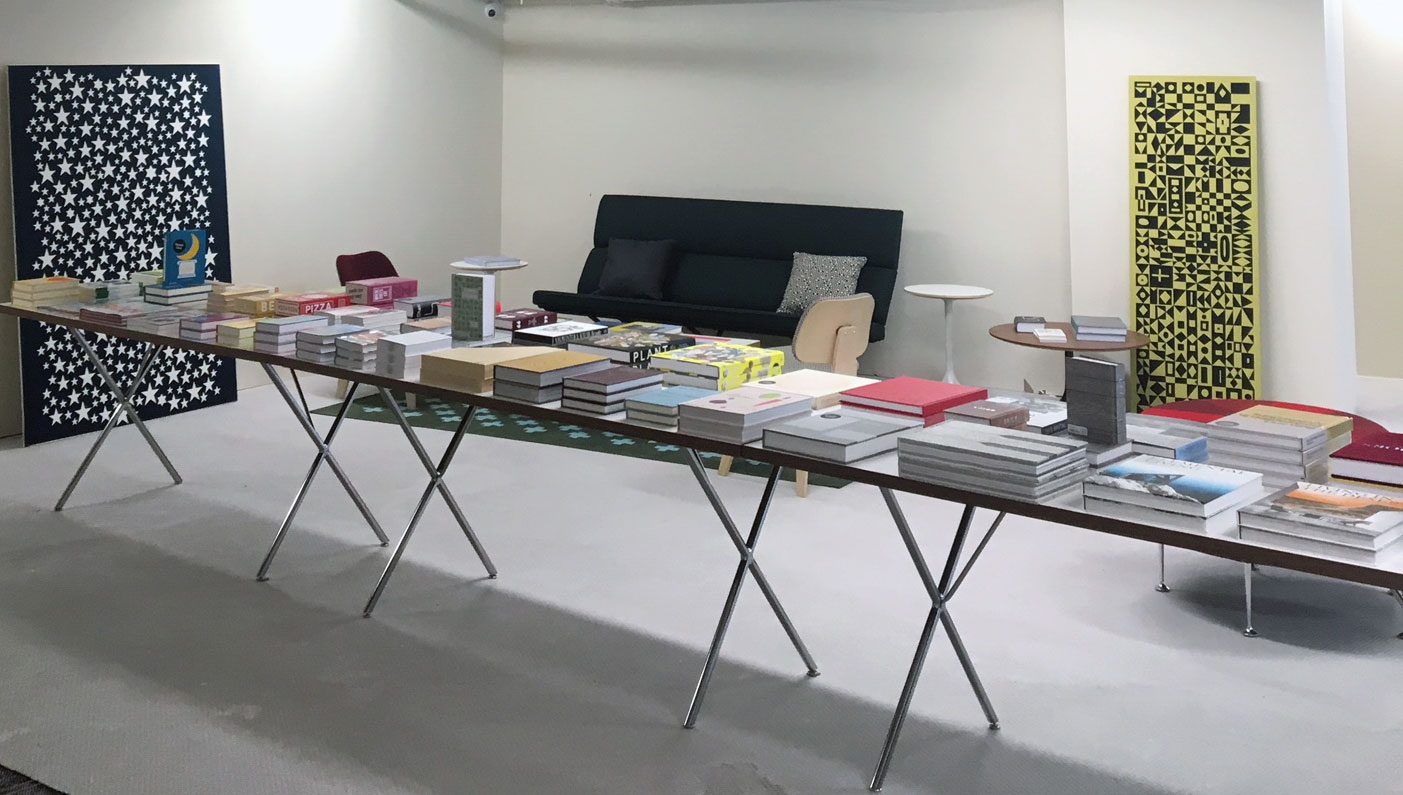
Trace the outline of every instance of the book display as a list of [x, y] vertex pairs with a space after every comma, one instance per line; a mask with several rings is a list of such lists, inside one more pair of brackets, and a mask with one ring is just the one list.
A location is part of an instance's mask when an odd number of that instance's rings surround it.
[[352, 303], [350, 296], [344, 293], [318, 292], [293, 295], [282, 295], [275, 300], [275, 313], [280, 316], [303, 315], [313, 315], [335, 308], [348, 306]]
[[474, 393], [484, 393], [493, 391], [496, 365], [516, 360], [551, 352], [556, 349], [539, 346], [503, 346], [499, 347], [457, 347], [423, 354], [421, 361], [420, 382], [458, 389]]
[[1261, 498], [1264, 493], [1261, 474], [1190, 462], [1145, 455], [1135, 455], [1094, 472], [1084, 481], [1083, 490], [1086, 511], [1102, 515], [1142, 521], [1184, 529], [1218, 533], [1237, 524], [1237, 508]]
[[920, 418], [928, 426], [943, 422], [945, 409], [987, 398], [987, 389], [905, 376], [901, 376], [872, 384], [845, 390], [840, 397], [841, 404], [862, 409], [882, 411]]
[[642, 331], [630, 331], [618, 332], [611, 331], [587, 337], [567, 343], [568, 350], [590, 353], [604, 356], [622, 364], [647, 366], [654, 354], [677, 349], [691, 347], [695, 344], [695, 340], [689, 336]]
[[[225, 283], [211, 283], [211, 291], [206, 300], [206, 308], [209, 313], [224, 313], [249, 314], [244, 312], [239, 312], [236, 300], [242, 298], [251, 298], [255, 296], [272, 296], [278, 292], [275, 288], [259, 285], [241, 285]], [[276, 298], [274, 298], [274, 308], [276, 305]], [[268, 314], [273, 314], [271, 309]]]
[[1123, 319], [1116, 317], [1103, 316], [1073, 315], [1070, 320], [1076, 339], [1080, 341], [1103, 342], [1125, 342], [1128, 335], [1128, 328]]
[[936, 484], [1036, 502], [1054, 499], [1078, 487], [1089, 471], [1084, 441], [971, 423], [953, 422], [927, 428], [898, 438], [898, 469], [901, 476]]
[[759, 440], [766, 426], [799, 415], [806, 415], [811, 412], [811, 398], [753, 386], [742, 386], [714, 395], [685, 402], [679, 405], [679, 431], [738, 444], [745, 444]]
[[18, 280], [12, 283], [11, 301], [16, 307], [33, 309], [42, 305], [78, 300], [80, 280], [70, 277], [56, 276]]
[[335, 362], [337, 366], [360, 372], [375, 372], [376, 368], [379, 340], [388, 335], [382, 330], [362, 330], [355, 333], [337, 337], [335, 341]]
[[332, 324], [298, 331], [296, 336], [297, 358], [324, 364], [334, 364], [336, 357], [336, 341], [340, 337], [358, 333], [363, 329], [357, 326], [346, 324]]
[[1374, 563], [1380, 554], [1392, 550], [1403, 537], [1403, 498], [1355, 489], [1302, 482], [1295, 487], [1282, 490], [1261, 501], [1245, 506], [1239, 510], [1240, 537], [1246, 540], [1305, 551], [1367, 564]]
[[349, 303], [372, 306], [384, 309], [392, 308], [394, 301], [398, 299], [413, 297], [419, 293], [417, 280], [397, 276], [360, 280], [353, 280], [345, 283], [345, 288], [350, 299]]
[[720, 394], [716, 391], [684, 386], [666, 386], [658, 390], [625, 399], [626, 418], [630, 421], [663, 428], [677, 428], [680, 411], [679, 406], [683, 403]]
[[765, 448], [841, 463], [849, 463], [896, 449], [899, 435], [925, 427], [921, 419], [841, 407], [837, 407], [809, 416], [786, 420], [764, 428], [762, 439]]
[[650, 360], [650, 366], [664, 372], [664, 380], [666, 384], [691, 386], [718, 391], [734, 389], [750, 381], [777, 376], [783, 371], [784, 354], [780, 351], [730, 343], [706, 343], [656, 354]]
[[556, 347], [566, 346], [571, 342], [596, 335], [604, 331], [605, 326], [599, 324], [576, 321], [559, 321], [559, 322], [519, 329], [512, 333], [511, 341], [516, 344], [541, 345]]
[[845, 375], [810, 369], [801, 369], [751, 381], [747, 385], [771, 389], [789, 393], [809, 396], [812, 400], [812, 408], [821, 409], [837, 406], [844, 391], [878, 383], [876, 379]]
[[262, 352], [288, 356], [295, 354], [297, 345], [297, 332], [329, 325], [328, 318], [313, 315], [296, 315], [292, 316], [259, 319], [255, 325], [254, 350]]
[[1330, 475], [1330, 455], [1328, 449], [1328, 432], [1321, 425], [1274, 421], [1237, 413], [1208, 423], [1202, 427], [1209, 440], [1209, 461], [1215, 465], [1261, 472], [1268, 488], [1283, 488], [1301, 481], [1324, 483]]
[[563, 380], [562, 407], [597, 414], [610, 414], [625, 411], [625, 400], [662, 388], [662, 374], [658, 371], [625, 365], [617, 366], [571, 376]]
[[409, 380], [418, 380], [422, 354], [451, 348], [452, 342], [449, 337], [432, 332], [419, 331], [405, 334], [390, 334], [378, 339], [376, 362], [376, 373], [380, 375]]
[[494, 394], [511, 399], [537, 404], [548, 403], [563, 399], [563, 382], [565, 378], [616, 367], [615, 363], [604, 357], [591, 354], [559, 350], [496, 364]]

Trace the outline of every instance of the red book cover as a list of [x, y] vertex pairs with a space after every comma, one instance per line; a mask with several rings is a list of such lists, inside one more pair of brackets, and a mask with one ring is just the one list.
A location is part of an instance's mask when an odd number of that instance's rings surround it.
[[390, 304], [397, 299], [417, 296], [417, 280], [400, 277], [382, 277], [380, 278], [348, 281], [345, 285], [354, 303], [361, 305], [369, 305]]
[[351, 305], [351, 298], [348, 294], [336, 293], [309, 293], [298, 295], [288, 296], [277, 299], [275, 306], [276, 313], [281, 316], [304, 315], [309, 315], [329, 309]]
[[1403, 467], [1403, 434], [1391, 433], [1382, 433], [1348, 445], [1332, 454], [1332, 458], [1366, 462], [1390, 466]]
[[934, 415], [942, 414], [948, 408], [987, 398], [987, 389], [904, 376], [843, 391], [840, 398], [842, 403], [859, 408], [883, 409], [903, 414], [920, 416], [928, 420]]

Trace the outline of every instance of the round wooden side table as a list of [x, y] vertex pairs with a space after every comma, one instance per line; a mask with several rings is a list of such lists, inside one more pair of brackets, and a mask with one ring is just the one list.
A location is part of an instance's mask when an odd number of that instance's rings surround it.
[[1070, 323], [1054, 323], [1045, 323], [1046, 328], [1062, 329], [1067, 339], [1065, 343], [1042, 342], [1031, 332], [1017, 332], [1015, 324], [1011, 323], [1000, 324], [989, 329], [990, 335], [997, 339], [1017, 345], [1048, 350], [1059, 350], [1069, 356], [1079, 352], [1111, 352], [1131, 350], [1149, 345], [1150, 340], [1148, 336], [1135, 331], [1128, 331], [1126, 340], [1122, 342], [1108, 342], [1077, 340]]
[[991, 289], [976, 286], [949, 284], [922, 284], [903, 287], [905, 292], [918, 297], [940, 299], [944, 302], [945, 340], [945, 371], [941, 381], [958, 385], [954, 367], [953, 312], [954, 302], [958, 300], [971, 300], [984, 298], [994, 294]]

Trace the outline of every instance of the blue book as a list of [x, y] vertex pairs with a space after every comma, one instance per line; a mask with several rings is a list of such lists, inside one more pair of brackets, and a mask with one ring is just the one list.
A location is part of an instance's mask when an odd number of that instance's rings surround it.
[[197, 286], [205, 283], [207, 244], [207, 232], [203, 230], [180, 230], [166, 233], [164, 245], [162, 286], [167, 289]]
[[1092, 474], [1083, 482], [1083, 493], [1087, 497], [1115, 502], [1128, 503], [1170, 512], [1206, 518], [1263, 496], [1261, 474], [1186, 461], [1140, 454], [1115, 463]]
[[715, 395], [719, 392], [702, 388], [686, 386], [672, 386], [638, 395], [627, 399], [624, 403], [628, 418], [669, 426], [676, 426], [679, 413], [679, 405], [691, 400]]

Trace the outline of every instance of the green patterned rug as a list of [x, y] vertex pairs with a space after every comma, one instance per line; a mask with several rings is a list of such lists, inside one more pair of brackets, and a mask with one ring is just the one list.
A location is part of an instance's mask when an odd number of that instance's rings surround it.
[[[619, 433], [595, 430], [571, 424], [539, 420], [512, 414], [501, 414], [480, 408], [468, 434], [539, 443], [685, 465], [683, 449], [675, 445], [635, 438]], [[433, 397], [419, 396], [416, 410], [410, 410], [401, 398], [400, 406], [413, 427], [454, 431], [466, 408], [465, 404], [443, 401]], [[348, 410], [347, 418], [387, 423], [394, 423], [394, 417], [377, 394], [356, 399]], [[768, 465], [738, 458], [733, 464], [732, 473], [764, 478], [769, 474]], [[838, 488], [848, 485], [851, 481], [814, 473], [809, 478], [810, 485]], [[714, 453], [700, 452], [701, 459], [708, 468], [716, 469], [721, 456]], [[339, 408], [336, 404], [313, 412], [319, 415], [334, 416]], [[793, 481], [794, 472], [786, 468], [782, 474], [783, 479]]]

